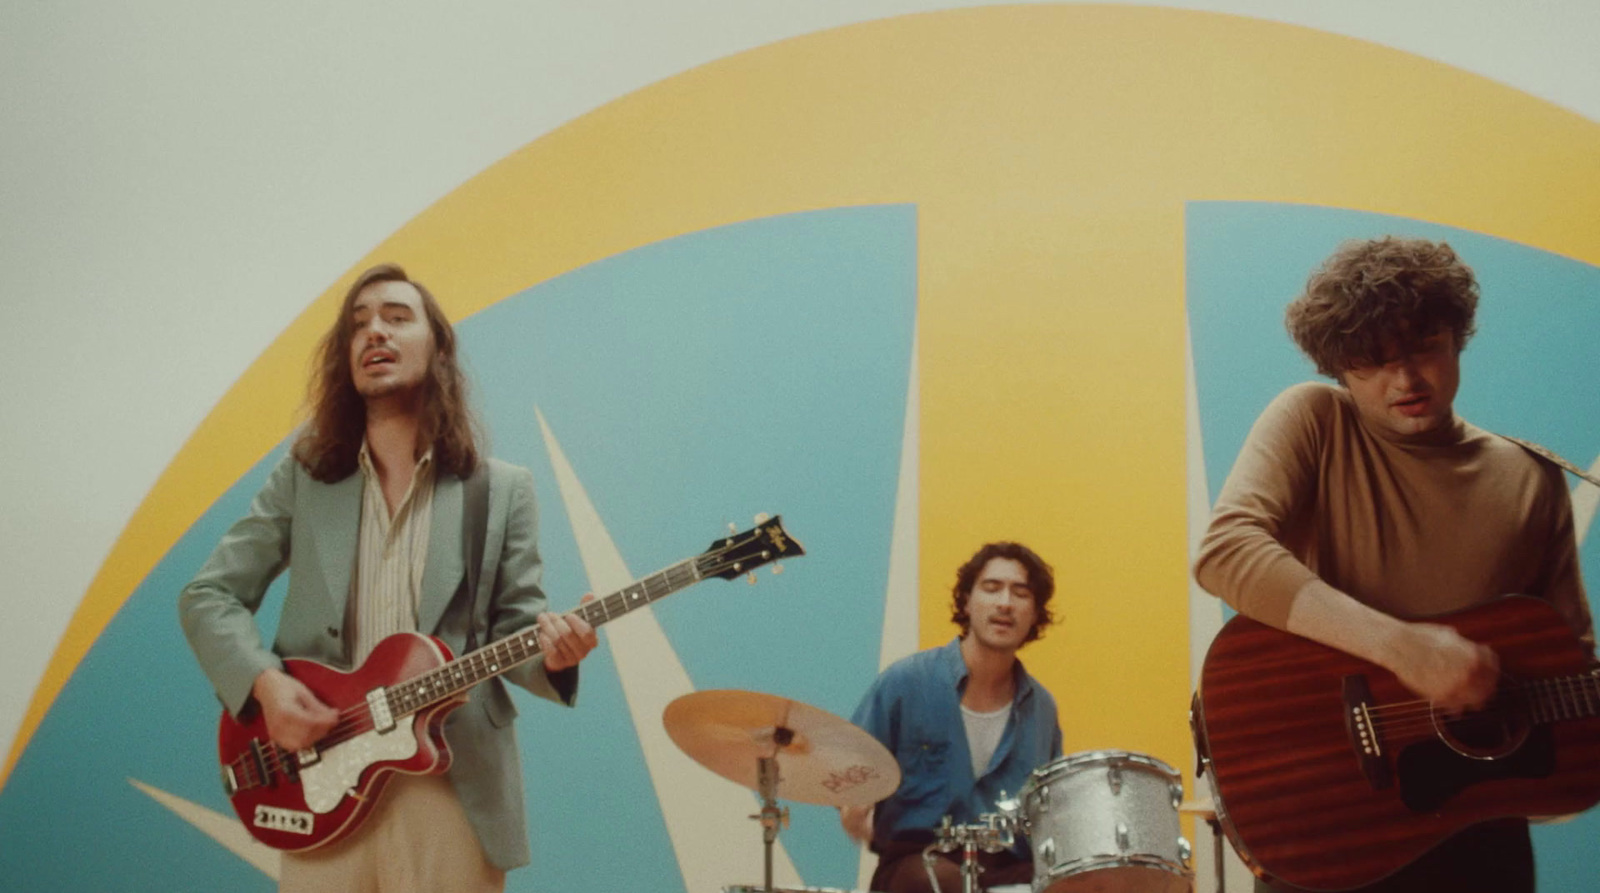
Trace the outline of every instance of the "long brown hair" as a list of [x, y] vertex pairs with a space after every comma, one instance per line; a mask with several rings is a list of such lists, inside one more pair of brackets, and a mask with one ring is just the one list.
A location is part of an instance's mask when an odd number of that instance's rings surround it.
[[469, 407], [467, 382], [458, 365], [455, 334], [430, 290], [410, 278], [398, 264], [380, 264], [361, 273], [348, 289], [335, 322], [321, 341], [307, 400], [310, 417], [294, 447], [294, 454], [316, 480], [329, 483], [341, 480], [355, 472], [366, 426], [366, 403], [353, 384], [349, 352], [353, 329], [353, 305], [359, 293], [372, 284], [391, 281], [407, 283], [418, 291], [433, 338], [435, 352], [420, 390], [419, 445], [431, 445], [436, 473], [466, 477], [477, 467], [479, 428]]

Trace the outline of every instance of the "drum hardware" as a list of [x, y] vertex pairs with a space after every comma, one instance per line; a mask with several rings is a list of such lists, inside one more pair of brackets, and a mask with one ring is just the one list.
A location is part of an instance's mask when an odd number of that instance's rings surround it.
[[[775, 757], [761, 756], [758, 760], [758, 791], [761, 798], [762, 807], [759, 813], [749, 817], [758, 821], [763, 831], [764, 865], [764, 890], [772, 891], [772, 848], [781, 828], [789, 826], [789, 810], [785, 807], [780, 809], [777, 804], [776, 796], [779, 780], [778, 766]], [[792, 730], [780, 727], [774, 730], [774, 743], [780, 748], [788, 746], [792, 741]]]
[[1192, 697], [1189, 722], [1196, 743], [1196, 781], [1203, 776], [1210, 780], [1209, 786], [1213, 796], [1195, 800], [1180, 806], [1180, 812], [1186, 812], [1199, 816], [1207, 822], [1212, 835], [1216, 893], [1225, 893], [1225, 870], [1223, 836], [1217, 807], [1215, 774], [1210, 772], [1211, 762], [1199, 716], [1199, 692]]
[[774, 893], [772, 850], [782, 827], [789, 825], [789, 810], [778, 806], [778, 798], [834, 807], [869, 806], [889, 796], [900, 786], [901, 772], [892, 755], [868, 733], [844, 719], [805, 704], [768, 694], [735, 690], [712, 690], [684, 695], [667, 704], [662, 721], [671, 739], [684, 753], [708, 769], [758, 793], [762, 805], [759, 813], [749, 817], [760, 822], [763, 834], [764, 891]]
[[1211, 830], [1213, 841], [1213, 852], [1216, 893], [1225, 893], [1226, 887], [1224, 853], [1223, 843], [1224, 837], [1213, 799], [1208, 797], [1186, 802], [1179, 806], [1179, 812], [1195, 815], [1205, 821]]
[[[953, 825], [951, 816], [947, 814], [936, 831], [937, 840], [924, 849], [922, 857], [932, 890], [939, 893], [940, 889], [934, 868], [936, 857], [933, 851], [952, 852], [959, 848], [962, 852], [962, 893], [978, 893], [978, 876], [984, 868], [976, 862], [978, 851], [997, 853], [1007, 850], [1014, 844], [1015, 819], [1003, 811], [997, 814], [981, 814], [977, 824]], [[1015, 805], [1015, 801], [1007, 801], [1003, 790], [999, 801]]]

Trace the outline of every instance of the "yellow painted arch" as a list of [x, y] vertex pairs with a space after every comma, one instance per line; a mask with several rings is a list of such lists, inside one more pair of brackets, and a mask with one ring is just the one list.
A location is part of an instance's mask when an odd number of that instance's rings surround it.
[[867, 23], [788, 40], [690, 70], [602, 107], [511, 154], [418, 216], [334, 282], [244, 374], [182, 448], [131, 520], [87, 592], [34, 697], [4, 771], [8, 773], [56, 695], [111, 616], [190, 524], [292, 427], [310, 352], [351, 275], [377, 259], [399, 260], [431, 284], [455, 319], [580, 266], [643, 245], [712, 226], [800, 210], [885, 202], [915, 202], [919, 217], [919, 332], [922, 370], [920, 567], [925, 644], [948, 636], [942, 587], [976, 542], [1001, 536], [1027, 540], [1056, 564], [1065, 626], [1025, 653], [1031, 667], [1060, 700], [1069, 750], [1121, 746], [1185, 763], [1187, 683], [1183, 278], [1184, 202], [1205, 199], [1301, 202], [1402, 215], [1462, 227], [1600, 264], [1600, 125], [1498, 84], [1396, 51], [1315, 31], [1223, 15], [1145, 8], [1076, 6], [964, 9]]

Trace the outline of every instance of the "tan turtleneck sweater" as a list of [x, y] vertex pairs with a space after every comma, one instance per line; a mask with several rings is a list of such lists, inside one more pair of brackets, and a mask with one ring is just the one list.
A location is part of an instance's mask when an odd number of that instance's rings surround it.
[[1456, 610], [1512, 593], [1544, 597], [1555, 606], [1587, 644], [1593, 645], [1592, 623], [1580, 575], [1569, 493], [1561, 471], [1512, 443], [1458, 419], [1451, 428], [1409, 439], [1367, 426], [1345, 389], [1318, 382], [1293, 386], [1275, 398], [1255, 423], [1218, 498], [1194, 568], [1198, 583], [1242, 613], [1283, 630], [1296, 593], [1313, 576], [1379, 610], [1401, 617], [1418, 617]]

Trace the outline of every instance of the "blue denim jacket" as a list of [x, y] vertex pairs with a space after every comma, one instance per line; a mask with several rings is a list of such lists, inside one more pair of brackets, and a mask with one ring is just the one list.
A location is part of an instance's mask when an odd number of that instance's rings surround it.
[[[981, 813], [992, 813], [1001, 794], [1015, 798], [1031, 772], [1061, 755], [1062, 741], [1054, 698], [1027, 674], [1019, 660], [1014, 667], [1017, 683], [1011, 713], [999, 745], [982, 776], [975, 779], [959, 703], [969, 675], [956, 638], [944, 646], [915, 653], [891, 665], [873, 683], [854, 712], [852, 722], [869, 732], [893, 754], [902, 771], [902, 782], [893, 795], [876, 805], [872, 849], [892, 841], [924, 844], [934, 839], [933, 830], [947, 813], [955, 824], [972, 824]], [[1027, 856], [1025, 840], [1019, 839], [1015, 852]]]

